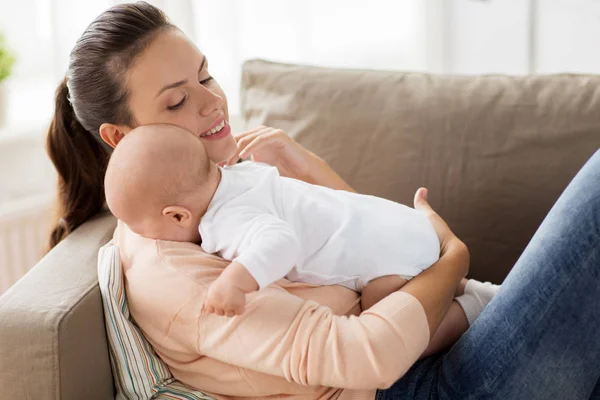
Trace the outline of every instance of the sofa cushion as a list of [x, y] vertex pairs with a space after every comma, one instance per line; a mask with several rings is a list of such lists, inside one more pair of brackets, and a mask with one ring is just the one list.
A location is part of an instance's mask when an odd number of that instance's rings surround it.
[[213, 399], [199, 391], [194, 390], [175, 380], [167, 366], [156, 354], [137, 326], [131, 319], [126, 293], [124, 289], [124, 280], [118, 247], [110, 242], [100, 249], [98, 257], [98, 278], [103, 304], [107, 338], [112, 369], [117, 391], [117, 398], [130, 400], [169, 399], [208, 400]]
[[600, 145], [600, 77], [568, 75], [518, 77], [502, 76], [446, 76], [421, 73], [331, 69], [251, 60], [244, 65], [242, 83], [242, 113], [248, 128], [261, 124], [281, 128], [303, 145], [323, 158], [358, 192], [376, 195], [410, 205], [416, 189], [421, 186], [429, 187], [430, 202], [471, 250], [471, 276], [483, 280], [502, 281], [557, 198], [578, 170]]

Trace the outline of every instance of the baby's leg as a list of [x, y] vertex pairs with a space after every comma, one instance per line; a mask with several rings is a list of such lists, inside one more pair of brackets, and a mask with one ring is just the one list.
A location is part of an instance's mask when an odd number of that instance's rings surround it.
[[363, 288], [361, 302], [362, 310], [366, 310], [378, 302], [385, 297], [394, 292], [397, 291], [409, 281], [397, 275], [390, 275], [377, 278], [368, 282], [368, 284]]
[[447, 313], [431, 339], [427, 349], [420, 358], [424, 358], [443, 350], [453, 345], [468, 328], [485, 308], [499, 290], [500, 286], [492, 284], [488, 282], [484, 283], [476, 281], [472, 279], [469, 280], [463, 279], [459, 285], [455, 294], [455, 299], [450, 306]]

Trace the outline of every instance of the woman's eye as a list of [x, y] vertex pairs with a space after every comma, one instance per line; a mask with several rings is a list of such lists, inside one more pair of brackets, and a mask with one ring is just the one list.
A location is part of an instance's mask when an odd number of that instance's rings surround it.
[[210, 76], [209, 77], [203, 80], [199, 81], [200, 84], [204, 85], [213, 80], [213, 78], [214, 77]]
[[187, 96], [184, 96], [180, 102], [172, 106], [168, 106], [167, 108], [172, 111], [175, 110], [176, 110], [181, 107], [184, 103], [186, 99]]

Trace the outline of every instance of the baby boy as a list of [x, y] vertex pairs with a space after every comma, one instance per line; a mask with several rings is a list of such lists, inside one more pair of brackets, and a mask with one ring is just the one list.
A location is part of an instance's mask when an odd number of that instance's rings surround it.
[[148, 238], [199, 243], [207, 253], [217, 253], [231, 262], [209, 288], [204, 310], [228, 316], [244, 313], [245, 294], [267, 287], [280, 278], [317, 285], [341, 285], [362, 293], [362, 305], [364, 310], [400, 287], [439, 259], [440, 243], [428, 219], [421, 213], [409, 207], [377, 197], [330, 189], [279, 176], [277, 168], [249, 161], [223, 168], [217, 166], [207, 156], [201, 140], [187, 131], [172, 125], [149, 125], [135, 129], [120, 142], [111, 156], [105, 179], [106, 201], [113, 214], [137, 233]]

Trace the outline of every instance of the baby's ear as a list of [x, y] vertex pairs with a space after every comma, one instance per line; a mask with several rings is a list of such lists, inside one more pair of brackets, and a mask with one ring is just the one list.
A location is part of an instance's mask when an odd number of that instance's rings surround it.
[[189, 225], [192, 221], [192, 214], [190, 210], [184, 207], [180, 206], [166, 206], [162, 212], [163, 216], [168, 217], [170, 221], [180, 226], [185, 226]]

